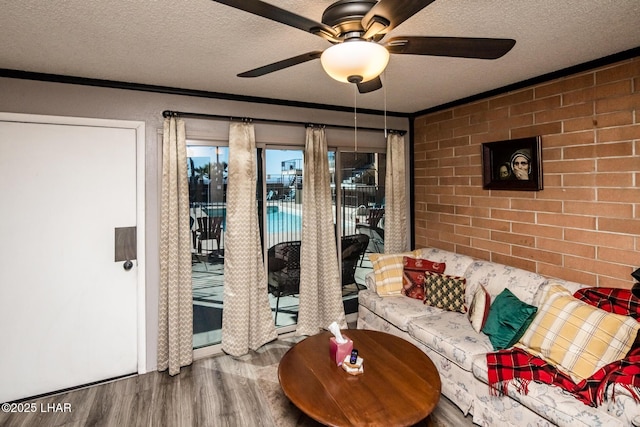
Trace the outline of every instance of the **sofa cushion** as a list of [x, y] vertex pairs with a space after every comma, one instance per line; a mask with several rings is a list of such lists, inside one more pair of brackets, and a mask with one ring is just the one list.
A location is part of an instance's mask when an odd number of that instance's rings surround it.
[[509, 289], [504, 289], [496, 298], [492, 304], [490, 310], [486, 323], [482, 330], [489, 338], [495, 350], [505, 349], [513, 346], [522, 336], [533, 320], [537, 310], [536, 307], [525, 303], [517, 298]]
[[470, 265], [474, 262], [474, 259], [468, 256], [435, 248], [423, 248], [414, 250], [415, 257], [432, 260], [433, 261], [446, 264], [445, 271], [442, 273], [453, 276], [465, 276], [465, 273]]
[[401, 295], [380, 297], [377, 293], [370, 290], [361, 290], [358, 295], [358, 302], [372, 312], [381, 317], [402, 331], [407, 331], [407, 324], [412, 320], [418, 317], [439, 314], [442, 310], [435, 307], [425, 306], [422, 301]]
[[471, 305], [471, 300], [478, 286], [482, 284], [491, 296], [492, 301], [501, 293], [503, 289], [507, 288], [520, 300], [528, 304], [532, 304], [535, 295], [539, 288], [547, 279], [535, 273], [512, 267], [486, 261], [475, 261], [469, 268], [464, 275], [467, 280], [466, 304]]
[[424, 303], [428, 305], [437, 307], [449, 311], [457, 311], [462, 313], [466, 313], [465, 298], [465, 292], [466, 280], [464, 277], [452, 276], [427, 271], [424, 275], [424, 286], [425, 294]]
[[452, 311], [442, 311], [438, 314], [414, 318], [408, 323], [407, 330], [411, 336], [431, 349], [467, 371], [471, 371], [471, 365], [473, 356], [493, 351], [491, 343], [486, 335], [475, 332], [471, 326], [466, 315]]
[[[488, 407], [496, 414], [502, 414], [506, 412], [513, 416], [519, 416], [518, 420], [509, 420], [511, 425], [556, 425], [566, 427], [585, 427], [600, 426], [615, 427], [631, 426], [630, 422], [623, 422], [629, 413], [629, 418], [638, 413], [639, 405], [634, 403], [629, 391], [625, 390], [617, 385], [615, 403], [610, 398], [605, 404], [616, 408], [612, 411], [605, 407], [597, 408], [586, 405], [561, 388], [533, 381], [528, 383], [526, 395], [518, 390], [517, 384], [510, 384], [505, 390], [510, 399], [505, 396], [498, 397], [490, 395], [488, 383], [488, 373], [486, 355], [473, 357], [472, 370], [474, 377], [480, 381], [475, 387], [474, 406], [474, 411], [481, 411]], [[528, 408], [545, 419], [543, 423], [530, 423], [523, 412], [523, 408]], [[499, 420], [493, 419], [491, 425], [500, 425]], [[611, 397], [612, 390], [608, 390], [607, 395]], [[618, 403], [622, 406], [615, 407]]]
[[631, 348], [640, 330], [640, 323], [631, 317], [610, 313], [574, 298], [565, 288], [559, 285], [549, 284], [545, 288], [539, 312], [528, 331], [523, 335], [518, 346], [543, 359], [571, 377], [576, 383], [591, 376], [600, 368], [625, 356]]
[[469, 320], [474, 330], [479, 333], [485, 324], [489, 314], [491, 304], [491, 300], [490, 296], [484, 287], [485, 286], [480, 285], [473, 296], [471, 304], [469, 308], [468, 315]]
[[425, 296], [425, 272], [430, 272], [443, 273], [446, 267], [446, 264], [432, 261], [425, 259], [404, 256], [403, 259], [402, 294], [408, 297], [423, 300]]
[[540, 299], [542, 295], [545, 291], [545, 286], [549, 284], [557, 284], [563, 287], [569, 291], [573, 295], [577, 290], [581, 289], [589, 287], [589, 286], [575, 282], [558, 279], [547, 279], [539, 288], [534, 297], [532, 304], [540, 308]]

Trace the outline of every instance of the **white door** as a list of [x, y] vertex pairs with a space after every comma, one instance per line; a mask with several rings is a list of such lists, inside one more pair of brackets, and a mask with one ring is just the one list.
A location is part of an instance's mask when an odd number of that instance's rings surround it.
[[[0, 403], [138, 372], [139, 261], [134, 260], [132, 269], [125, 271], [122, 262], [114, 262], [114, 228], [140, 226], [136, 208], [138, 198], [136, 164], [139, 129], [102, 120], [52, 118], [44, 116], [26, 116], [46, 123], [0, 121], [0, 332], [0, 363], [2, 375], [0, 382]], [[138, 232], [138, 254], [142, 243]]]

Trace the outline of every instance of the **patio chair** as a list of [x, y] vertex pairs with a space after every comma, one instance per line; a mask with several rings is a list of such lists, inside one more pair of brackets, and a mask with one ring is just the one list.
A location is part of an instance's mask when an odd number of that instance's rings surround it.
[[221, 245], [222, 226], [224, 218], [220, 216], [215, 216], [211, 217], [201, 217], [197, 218], [198, 228], [193, 232], [197, 236], [194, 241], [197, 241], [197, 252], [200, 257], [203, 252], [203, 247], [202, 242], [205, 240], [215, 240], [217, 245], [215, 250], [213, 249], [209, 250], [209, 254], [212, 258], [212, 263], [214, 262], [213, 258], [220, 259], [220, 255], [224, 254]]
[[275, 317], [274, 321], [277, 325], [277, 318], [279, 307], [279, 301], [280, 297], [298, 294], [300, 285], [300, 255], [301, 241], [289, 241], [279, 243], [268, 249], [268, 284], [269, 292], [273, 294], [276, 298]]
[[[193, 216], [190, 216], [190, 228], [192, 235], [192, 243], [194, 250], [196, 247], [196, 239], [197, 237], [196, 230], [193, 228], [195, 223], [195, 220]], [[192, 259], [192, 263], [193, 265], [193, 261]]]
[[385, 210], [384, 208], [373, 208], [369, 209], [368, 216], [365, 223], [360, 223], [356, 224], [356, 231], [362, 234], [366, 234], [369, 238], [373, 246], [374, 250], [369, 252], [383, 253], [384, 249], [384, 228], [381, 227], [381, 221], [383, 221]]
[[342, 236], [342, 287], [352, 284], [356, 285], [357, 290], [361, 289], [355, 278], [355, 274], [358, 263], [364, 255], [369, 243], [369, 236], [365, 234], [353, 234], [355, 235]]
[[295, 189], [291, 189], [288, 194], [284, 195], [283, 200], [284, 201], [294, 201], [296, 196], [296, 191]]
[[384, 208], [369, 208], [365, 224], [361, 223], [357, 224], [355, 228], [364, 227], [379, 227], [380, 222], [384, 216], [385, 210]]

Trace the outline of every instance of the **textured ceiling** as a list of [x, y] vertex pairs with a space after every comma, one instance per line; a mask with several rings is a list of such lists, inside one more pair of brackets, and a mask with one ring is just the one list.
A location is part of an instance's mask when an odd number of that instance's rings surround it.
[[[518, 42], [506, 56], [496, 60], [463, 59], [426, 56], [393, 55], [383, 78], [385, 88], [369, 94], [355, 95], [354, 85], [335, 82], [323, 72], [319, 59], [250, 80], [236, 77], [238, 73], [306, 52], [326, 49], [330, 44], [319, 37], [209, 0], [29, 0], [11, 1], [3, 0], [0, 16], [0, 68], [83, 77], [314, 103], [383, 110], [412, 113], [600, 58], [640, 46], [640, 0], [437, 0], [393, 30], [387, 37], [414, 35], [513, 38]], [[273, 4], [319, 22], [331, 0], [269, 0]]]

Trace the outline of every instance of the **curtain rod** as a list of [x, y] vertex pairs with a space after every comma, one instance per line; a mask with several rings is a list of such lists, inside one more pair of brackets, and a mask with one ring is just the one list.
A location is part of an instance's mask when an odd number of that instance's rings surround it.
[[[218, 120], [241, 121], [249, 121], [259, 123], [267, 123], [289, 125], [320, 126], [330, 128], [353, 130], [352, 126], [328, 124], [315, 124], [303, 122], [283, 120], [252, 118], [244, 118], [229, 116], [217, 115], [198, 113], [165, 110], [162, 114], [165, 118], [172, 117], [170, 116], [197, 119]], [[385, 129], [380, 128], [364, 127], [357, 126], [357, 130], [378, 131], [384, 131]], [[387, 132], [392, 133], [396, 133], [402, 135], [406, 134], [406, 130], [387, 129]]]

